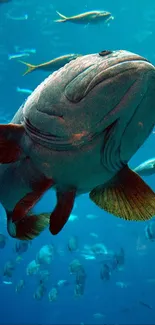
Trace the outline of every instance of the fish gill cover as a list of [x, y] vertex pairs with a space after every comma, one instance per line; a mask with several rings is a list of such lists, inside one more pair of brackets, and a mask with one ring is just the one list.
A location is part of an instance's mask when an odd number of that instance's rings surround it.
[[[155, 302], [154, 298], [155, 282], [155, 267], [154, 258], [155, 232], [154, 219], [142, 222], [129, 222], [116, 217], [100, 209], [89, 199], [86, 193], [76, 198], [73, 209], [66, 225], [57, 236], [52, 236], [47, 228], [42, 234], [32, 241], [15, 239], [8, 235], [5, 206], [1, 205], [0, 216], [0, 247], [1, 255], [0, 268], [1, 272], [0, 283], [0, 324], [123, 324], [154, 324], [155, 318]], [[154, 65], [155, 61], [154, 45], [155, 23], [155, 5], [153, 0], [149, 2], [141, 0], [122, 1], [80, 0], [76, 2], [69, 0], [36, 0], [1, 0], [0, 8], [0, 124], [7, 124], [11, 121], [20, 106], [40, 83], [52, 73], [77, 57], [83, 55], [98, 53], [103, 60], [115, 50], [126, 50], [144, 57]], [[136, 170], [150, 187], [155, 191], [154, 158], [154, 130], [144, 144], [129, 162], [129, 167]], [[35, 210], [37, 214], [45, 210], [48, 215], [55, 206], [56, 202], [55, 193], [49, 189], [38, 203]], [[9, 188], [5, 189], [5, 177], [0, 185], [0, 192], [6, 202], [10, 204], [9, 193], [13, 193], [14, 183], [10, 181]], [[12, 151], [10, 146], [6, 151], [7, 158]], [[18, 180], [18, 167], [17, 171], [13, 170]], [[2, 172], [6, 172], [4, 163]], [[2, 159], [2, 147], [0, 155]], [[11, 181], [11, 170], [9, 176]]]

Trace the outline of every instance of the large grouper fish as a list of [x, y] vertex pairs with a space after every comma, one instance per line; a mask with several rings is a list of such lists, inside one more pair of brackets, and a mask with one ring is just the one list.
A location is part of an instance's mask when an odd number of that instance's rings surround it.
[[[75, 198], [84, 193], [89, 193], [90, 199], [103, 209], [116, 216], [129, 220], [146, 220], [155, 215], [155, 194], [145, 182], [133, 171], [128, 167], [127, 163], [150, 134], [155, 124], [155, 67], [143, 57], [126, 51], [104, 51], [98, 54], [92, 54], [79, 57], [52, 74], [39, 85], [18, 110], [10, 124], [0, 125], [0, 201], [6, 210], [8, 231], [11, 236], [22, 240], [35, 238], [48, 224], [52, 234], [58, 234], [67, 221], [73, 207]], [[34, 212], [35, 206], [46, 191], [52, 187], [56, 192], [57, 201], [56, 206], [51, 214], [44, 212], [38, 215]]]

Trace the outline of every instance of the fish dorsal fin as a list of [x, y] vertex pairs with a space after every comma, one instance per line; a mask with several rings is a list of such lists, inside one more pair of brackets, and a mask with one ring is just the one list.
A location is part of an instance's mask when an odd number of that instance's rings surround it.
[[65, 94], [69, 101], [77, 103], [78, 102], [84, 98], [87, 94], [94, 86], [93, 84], [91, 88], [90, 85], [92, 81], [96, 75], [96, 69], [94, 69], [94, 64], [92, 64], [81, 72], [67, 85], [65, 90]]
[[20, 141], [22, 136], [23, 136], [25, 129], [24, 131], [24, 126], [20, 124], [15, 124], [9, 123], [11, 124], [4, 124], [0, 125], [0, 163], [3, 164], [14, 162], [20, 159], [22, 154], [22, 150], [20, 146]]
[[55, 235], [59, 233], [66, 223], [69, 217], [73, 207], [76, 194], [76, 190], [73, 189], [73, 190], [66, 192], [57, 192], [57, 204], [54, 210], [51, 215], [50, 220], [50, 230], [53, 235]]
[[100, 186], [94, 189], [90, 192], [90, 196], [91, 200], [95, 203], [101, 208], [116, 216], [117, 216], [126, 220], [140, 221], [144, 221], [152, 218], [155, 214], [155, 193], [151, 189], [140, 177], [140, 176], [126, 166], [118, 175], [114, 181], [109, 184], [105, 187]]
[[57, 11], [56, 11], [60, 18], [61, 16], [61, 19], [54, 20], [54, 22], [65, 22], [70, 18], [68, 17], [67, 17], [59, 12]]
[[67, 17], [59, 12], [60, 11], [56, 11], [59, 16], [64, 19], [65, 19], [69, 18]]

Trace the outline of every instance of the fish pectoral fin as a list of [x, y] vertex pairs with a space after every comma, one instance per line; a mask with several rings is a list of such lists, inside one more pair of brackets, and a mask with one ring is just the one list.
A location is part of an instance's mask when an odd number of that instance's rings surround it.
[[49, 213], [44, 213], [37, 215], [30, 215], [25, 217], [19, 221], [15, 223], [13, 223], [11, 217], [11, 213], [8, 212], [7, 215], [7, 230], [11, 237], [21, 240], [31, 240], [38, 236], [45, 228], [49, 225], [50, 215]]
[[7, 226], [8, 232], [13, 238], [17, 238], [23, 240], [31, 240], [37, 236], [48, 226], [50, 219], [50, 213], [43, 213], [38, 215], [34, 215], [30, 212], [34, 206], [44, 193], [55, 184], [53, 180], [51, 179], [44, 178], [39, 182], [34, 182], [31, 184], [32, 190], [32, 192], [27, 193], [16, 205], [13, 211], [10, 211], [12, 212], [7, 211]]
[[33, 180], [31, 185], [32, 189], [32, 192], [27, 193], [16, 205], [12, 213], [12, 218], [11, 216], [12, 222], [17, 222], [26, 216], [28, 213], [34, 206], [39, 200], [44, 193], [55, 184], [53, 180], [52, 179], [48, 179], [45, 177], [39, 181], [33, 182]]
[[25, 65], [26, 65], [27, 69], [23, 75], [24, 76], [29, 73], [37, 69], [38, 67], [38, 65], [33, 65], [27, 62], [20, 60], [18, 60], [19, 62]]
[[140, 177], [140, 176], [126, 166], [118, 175], [116, 181], [109, 183], [109, 186], [105, 187], [98, 187], [92, 190], [89, 195], [90, 195], [91, 200], [95, 203], [101, 208], [116, 216], [117, 216], [126, 220], [140, 221], [144, 221], [150, 219], [155, 215], [155, 193], [151, 189]]
[[20, 140], [25, 131], [24, 128], [24, 126], [20, 124], [15, 124], [9, 123], [11, 124], [1, 124], [0, 127], [0, 163], [3, 164], [11, 163], [16, 161], [20, 159], [22, 154], [22, 150], [20, 146]]
[[57, 204], [54, 210], [51, 214], [50, 219], [50, 232], [54, 235], [58, 234], [64, 226], [66, 223], [69, 217], [73, 207], [76, 194], [76, 190], [74, 188], [73, 190], [66, 192], [57, 192]]

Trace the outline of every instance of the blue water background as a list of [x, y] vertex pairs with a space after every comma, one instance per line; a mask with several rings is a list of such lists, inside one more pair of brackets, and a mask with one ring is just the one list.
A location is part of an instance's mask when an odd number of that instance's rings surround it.
[[[146, 241], [144, 234], [145, 223], [128, 223], [106, 213], [98, 208], [84, 195], [76, 200], [77, 205], [72, 212], [80, 217], [78, 221], [68, 223], [57, 237], [52, 237], [47, 230], [36, 239], [28, 251], [23, 256], [23, 261], [17, 266], [12, 279], [14, 285], [4, 285], [2, 276], [0, 280], [0, 324], [78, 324], [82, 323], [87, 324], [155, 324], [155, 285], [146, 283], [148, 278], [155, 278], [155, 244]], [[37, 52], [24, 60], [35, 64], [50, 60], [55, 57], [71, 52], [84, 54], [97, 52], [107, 49], [113, 50], [118, 49], [125, 49], [144, 56], [153, 63], [155, 63], [154, 43], [155, 37], [155, 5], [153, 0], [144, 1], [136, 0], [125, 1], [104, 0], [80, 0], [76, 1], [64, 0], [35, 0], [13, 1], [7, 4], [0, 5], [0, 65], [0, 122], [9, 121], [27, 96], [16, 91], [16, 87], [34, 89], [49, 73], [41, 71], [22, 77], [25, 67], [16, 60], [8, 60], [8, 54], [14, 53], [14, 45], [24, 48], [36, 48]], [[51, 265], [51, 280], [47, 292], [51, 289], [52, 285], [61, 279], [67, 279], [70, 285], [61, 289], [56, 302], [50, 304], [47, 293], [39, 303], [32, 297], [38, 283], [35, 277], [31, 278], [26, 275], [26, 266], [36, 255], [38, 251], [43, 245], [52, 243], [56, 247], [61, 247], [65, 252], [64, 256], [56, 255]], [[81, 250], [85, 244], [93, 244], [95, 239], [90, 237], [89, 232], [95, 232], [108, 248], [115, 251], [123, 246], [126, 258], [124, 272], [114, 272], [109, 283], [103, 283], [100, 278], [100, 262], [96, 260], [84, 260], [79, 253], [70, 253], [67, 249], [68, 238], [72, 235], [77, 235], [79, 239], [79, 249]], [[57, 17], [56, 10], [68, 15], [96, 9], [110, 11], [115, 18], [108, 27], [103, 24], [92, 26], [86, 26], [52, 23]], [[81, 298], [74, 298], [74, 288], [75, 276], [69, 274], [68, 266], [75, 256], [79, 258], [84, 266], [87, 274], [85, 293]], [[130, 166], [134, 167], [143, 161], [154, 156], [154, 135], [153, 133], [130, 162]], [[15, 242], [9, 237], [5, 249], [0, 251], [0, 265], [1, 271], [7, 259], [14, 258], [13, 246]], [[25, 279], [27, 287], [19, 294], [15, 294], [15, 286], [19, 279]], [[15, 16], [20, 16], [28, 13], [28, 19], [23, 21], [17, 21], [6, 18], [8, 12]], [[53, 193], [48, 193], [42, 204], [50, 207], [49, 201], [53, 198], [52, 210], [55, 200]], [[1, 232], [6, 234], [3, 208], [1, 207]], [[123, 281], [131, 284], [126, 288], [116, 287], [116, 281]], [[146, 179], [147, 183], [155, 190], [155, 176]], [[98, 219], [90, 220], [85, 217], [88, 213], [98, 215]], [[138, 237], [145, 247], [144, 252], [137, 248]], [[149, 309], [139, 304], [139, 301], [144, 301], [154, 307]], [[93, 318], [94, 313], [103, 313], [105, 318], [97, 319]], [[142, 38], [146, 31], [150, 33], [140, 41], [137, 35]], [[51, 33], [43, 34], [47, 30]], [[119, 223], [123, 227], [118, 227]]]

